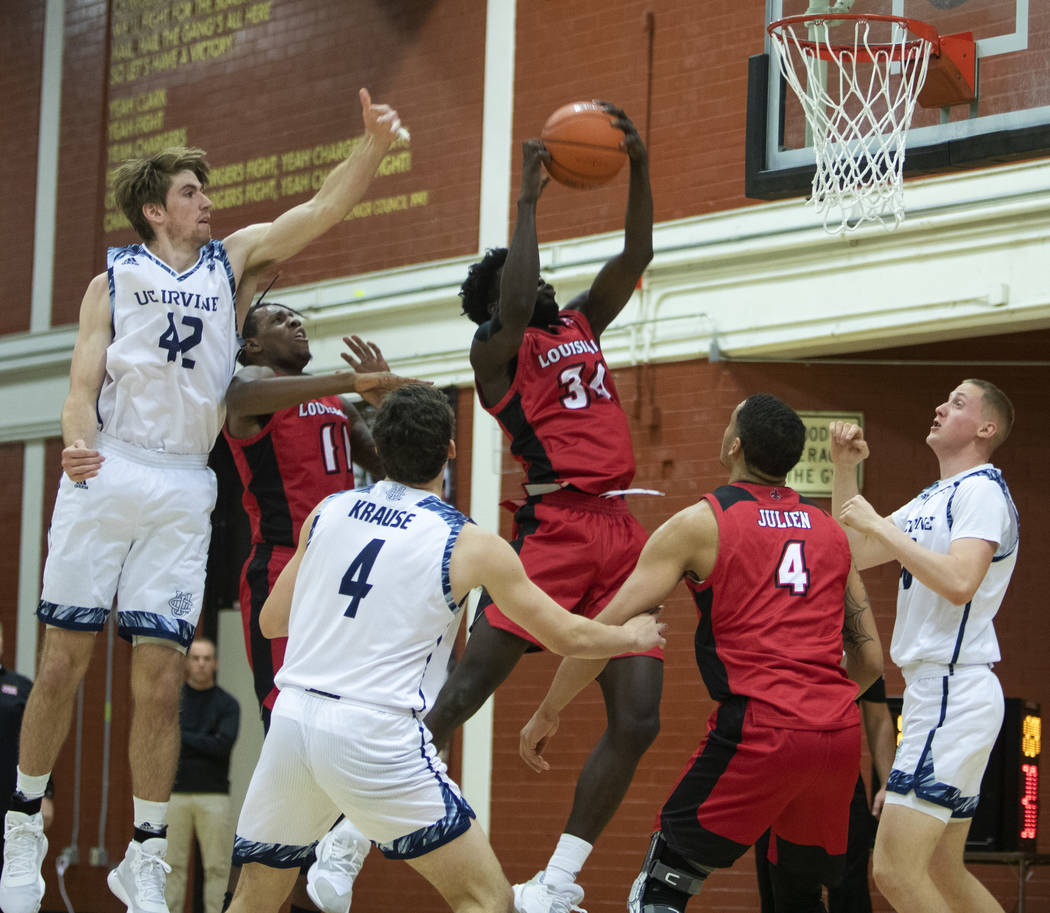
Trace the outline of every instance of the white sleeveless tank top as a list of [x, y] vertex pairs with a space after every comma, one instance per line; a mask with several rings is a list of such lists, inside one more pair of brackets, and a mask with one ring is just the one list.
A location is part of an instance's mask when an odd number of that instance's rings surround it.
[[295, 585], [284, 664], [274, 679], [279, 688], [310, 689], [352, 701], [421, 714], [428, 709], [445, 677], [445, 670], [464, 608], [453, 601], [449, 579], [451, 551], [463, 526], [471, 521], [433, 494], [385, 480], [369, 487], [337, 493], [325, 500], [311, 530]]
[[178, 274], [141, 244], [107, 250], [107, 270], [114, 337], [106, 353], [106, 371], [98, 401], [99, 426], [105, 434], [138, 447], [175, 454], [208, 454], [225, 418], [225, 394], [236, 367], [238, 346], [235, 305], [235, 279], [222, 241], [212, 241], [202, 247], [198, 261], [186, 272]]

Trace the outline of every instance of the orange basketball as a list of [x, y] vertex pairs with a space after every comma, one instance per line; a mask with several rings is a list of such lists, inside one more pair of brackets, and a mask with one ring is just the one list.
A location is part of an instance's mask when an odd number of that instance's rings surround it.
[[625, 134], [613, 124], [613, 117], [599, 105], [592, 102], [576, 102], [561, 107], [548, 118], [541, 132], [541, 138], [551, 157], [551, 161], [543, 164], [552, 178], [568, 186], [578, 188], [593, 188], [608, 182], [620, 171], [627, 157], [621, 145]]

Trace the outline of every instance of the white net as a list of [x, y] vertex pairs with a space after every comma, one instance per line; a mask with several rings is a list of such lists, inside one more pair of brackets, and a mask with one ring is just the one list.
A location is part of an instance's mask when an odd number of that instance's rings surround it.
[[876, 222], [892, 230], [904, 219], [903, 174], [906, 136], [919, 92], [925, 80], [932, 46], [928, 40], [910, 35], [904, 20], [880, 21], [830, 15], [801, 22], [782, 22], [770, 28], [784, 77], [802, 104], [815, 152], [817, 166], [809, 202], [823, 218], [826, 231], [834, 236], [851, 231], [868, 222]]

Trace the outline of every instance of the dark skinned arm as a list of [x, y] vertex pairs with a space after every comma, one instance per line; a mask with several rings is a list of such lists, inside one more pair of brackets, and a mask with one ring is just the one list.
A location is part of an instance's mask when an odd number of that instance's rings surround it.
[[536, 226], [536, 204], [548, 180], [541, 165], [551, 157], [540, 140], [532, 139], [523, 143], [523, 173], [515, 226], [506, 261], [502, 269], [498, 308], [491, 321], [483, 326], [475, 336], [471, 347], [470, 358], [479, 391], [485, 403], [494, 404], [508, 391], [511, 379], [509, 366], [517, 354], [535, 307], [539, 272], [539, 256]]
[[628, 154], [630, 165], [630, 180], [625, 225], [623, 250], [604, 265], [587, 292], [578, 296], [567, 306], [581, 311], [587, 318], [597, 339], [622, 310], [631, 297], [642, 274], [652, 258], [653, 205], [649, 177], [648, 156], [646, 148], [634, 125], [622, 110], [608, 103], [600, 102], [614, 119], [614, 124], [625, 133], [623, 147]]
[[343, 409], [350, 423], [350, 443], [353, 462], [364, 468], [374, 479], [381, 479], [385, 477], [385, 470], [367, 423], [353, 404], [347, 398], [341, 398]]

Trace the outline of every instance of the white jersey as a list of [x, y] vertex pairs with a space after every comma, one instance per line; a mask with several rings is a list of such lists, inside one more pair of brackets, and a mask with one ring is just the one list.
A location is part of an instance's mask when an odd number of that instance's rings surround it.
[[1019, 522], [1016, 508], [1000, 472], [989, 462], [936, 482], [891, 515], [895, 525], [926, 549], [947, 555], [952, 541], [968, 537], [997, 543], [992, 563], [969, 604], [957, 607], [912, 577], [903, 567], [898, 592], [897, 614], [891, 644], [891, 658], [900, 668], [922, 662], [949, 664], [994, 663], [1001, 657], [992, 621], [1002, 601], [1016, 561], [1019, 538]]
[[107, 267], [113, 336], [106, 353], [106, 371], [98, 401], [98, 413], [103, 433], [141, 448], [169, 453], [208, 454], [225, 420], [225, 393], [235, 370], [238, 345], [235, 305], [235, 280], [223, 243], [213, 240], [202, 247], [197, 263], [180, 276], [141, 244], [107, 250]]
[[295, 583], [284, 663], [274, 680], [281, 690], [291, 687], [399, 711], [423, 713], [437, 695], [463, 612], [463, 605], [453, 602], [449, 577], [451, 551], [465, 523], [472, 522], [431, 493], [385, 480], [372, 486], [338, 493], [324, 500], [312, 527]]

